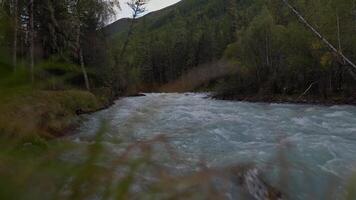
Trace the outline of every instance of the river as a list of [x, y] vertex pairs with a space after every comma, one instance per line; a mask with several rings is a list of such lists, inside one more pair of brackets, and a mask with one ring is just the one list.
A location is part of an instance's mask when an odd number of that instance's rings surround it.
[[103, 137], [103, 143], [107, 144], [112, 150], [112, 156], [115, 156], [115, 149], [121, 149], [131, 143], [151, 139], [159, 135], [165, 135], [170, 145], [179, 156], [185, 159], [185, 164], [170, 166], [178, 171], [194, 171], [196, 166], [203, 162], [210, 168], [218, 168], [246, 163], [254, 163], [257, 167], [265, 172], [272, 182], [276, 173], [283, 171], [280, 166], [288, 168], [285, 185], [279, 185], [284, 192], [288, 194], [289, 199], [341, 199], [345, 192], [345, 186], [356, 167], [356, 106], [328, 106], [257, 103], [223, 101], [207, 98], [208, 94], [188, 93], [184, 94], [148, 94], [142, 97], [130, 97], [119, 100], [109, 109], [85, 116], [85, 120], [78, 133], [70, 138], [77, 143], [84, 143], [93, 139], [104, 120], [109, 126]]

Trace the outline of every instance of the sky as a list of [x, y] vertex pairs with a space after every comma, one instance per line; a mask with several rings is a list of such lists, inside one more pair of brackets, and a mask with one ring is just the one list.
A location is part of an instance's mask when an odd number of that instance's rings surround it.
[[[159, 10], [166, 7], [176, 3], [180, 1], [181, 0], [149, 0], [146, 6], [146, 8], [147, 12], [143, 14], [145, 14], [158, 10]], [[121, 10], [118, 11], [116, 18], [116, 20], [123, 18], [126, 18], [131, 17], [132, 13], [132, 12], [128, 6], [127, 6], [126, 2], [130, 1], [128, 0], [122, 0], [124, 1], [120, 1], [121, 5]]]

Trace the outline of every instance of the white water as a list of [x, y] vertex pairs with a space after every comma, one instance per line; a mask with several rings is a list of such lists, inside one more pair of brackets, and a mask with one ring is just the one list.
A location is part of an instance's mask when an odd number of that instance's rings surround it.
[[[149, 139], [164, 133], [169, 139], [170, 143], [179, 154], [188, 161], [188, 168], [193, 166], [203, 159], [209, 167], [221, 167], [246, 162], [256, 163], [261, 169], [266, 168], [267, 176], [273, 177], [281, 163], [287, 163], [289, 171], [287, 177], [289, 184], [283, 186], [282, 190], [287, 191], [291, 199], [326, 199], [326, 197], [333, 199], [339, 198], [345, 192], [343, 188], [347, 182], [356, 165], [356, 107], [350, 106], [334, 106], [330, 107], [309, 105], [275, 104], [222, 101], [205, 98], [207, 94], [148, 94], [144, 97], [130, 97], [117, 101], [115, 105], [106, 110], [90, 115], [81, 128], [80, 133], [74, 136], [74, 140], [78, 142], [85, 142], [93, 138], [103, 119], [110, 124], [110, 131], [105, 134], [104, 141], [112, 146], [113, 150], [120, 147], [122, 139], [126, 143], [141, 140]], [[275, 167], [266, 167], [271, 165]]]

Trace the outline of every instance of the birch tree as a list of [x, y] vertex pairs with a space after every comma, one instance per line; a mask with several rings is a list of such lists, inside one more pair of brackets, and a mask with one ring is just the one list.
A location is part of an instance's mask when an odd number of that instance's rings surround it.
[[18, 0], [13, 0], [13, 23], [14, 31], [13, 29], [14, 34], [13, 43], [13, 63], [14, 71], [16, 71], [17, 63], [17, 52], [18, 34]]
[[31, 83], [33, 84], [35, 79], [34, 76], [34, 40], [35, 36], [34, 23], [34, 0], [30, 0], [29, 6], [28, 11], [29, 9], [29, 40], [30, 50], [29, 48], [30, 54], [30, 67], [31, 79]]
[[75, 12], [76, 10], [76, 23], [75, 23], [77, 28], [76, 33], [76, 48], [77, 56], [79, 60], [80, 67], [82, 72], [85, 83], [85, 86], [87, 90], [90, 90], [90, 85], [88, 76], [87, 71], [85, 65], [82, 47], [81, 40], [82, 28], [83, 24], [81, 18], [82, 11], [81, 2], [80, 0], [77, 0], [76, 5]]
[[347, 63], [353, 68], [356, 69], [356, 64], [355, 64], [347, 57], [343, 54], [343, 52], [338, 50], [334, 45], [330, 43], [328, 39], [325, 37], [313, 26], [300, 14], [300, 12], [295, 9], [288, 1], [289, 0], [282, 0], [287, 7], [292, 11], [307, 28], [311, 31], [332, 51], [338, 55]]
[[85, 83], [86, 90], [90, 90], [90, 84], [86, 66], [85, 61], [84, 51], [83, 50], [84, 36], [88, 30], [96, 31], [100, 28], [106, 24], [107, 20], [109, 20], [111, 16], [113, 16], [115, 11], [115, 7], [119, 7], [119, 0], [110, 0], [105, 2], [98, 0], [76, 0], [75, 4], [75, 8], [73, 9], [75, 13], [74, 22], [74, 28], [76, 36], [75, 43], [75, 49]]
[[126, 50], [131, 36], [133, 32], [133, 27], [135, 23], [137, 18], [146, 11], [146, 7], [145, 6], [148, 2], [148, 0], [132, 0], [128, 2], [127, 3], [127, 4], [130, 8], [132, 12], [132, 20], [131, 20], [127, 35], [121, 51], [119, 55], [120, 60]]

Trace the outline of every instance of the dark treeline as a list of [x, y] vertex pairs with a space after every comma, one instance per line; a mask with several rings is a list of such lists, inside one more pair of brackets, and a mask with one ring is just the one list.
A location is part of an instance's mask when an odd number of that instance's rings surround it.
[[16, 136], [21, 139], [31, 140], [37, 140], [39, 136], [46, 138], [51, 138], [61, 136], [65, 134], [77, 124], [75, 117], [81, 113], [94, 111], [109, 105], [116, 96], [122, 95], [122, 91], [114, 90], [115, 85], [113, 81], [115, 75], [112, 72], [115, 65], [106, 39], [100, 31], [116, 14], [119, 1], [113, 0], [0, 0], [0, 126], [1, 138], [9, 136]]
[[[132, 0], [133, 20], [123, 19], [109, 26], [105, 26], [115, 14], [118, 1], [84, 0], [55, 1], [51, 0], [2, 0], [1, 5], [0, 22], [0, 41], [1, 61], [8, 72], [26, 71], [28, 82], [46, 89], [56, 90], [72, 88], [83, 88], [90, 90], [105, 88], [114, 96], [141, 89], [150, 89], [176, 80], [197, 67], [224, 60], [227, 64], [235, 67], [234, 73], [230, 73], [224, 78], [219, 80], [216, 88], [221, 96], [254, 95], [314, 95], [320, 97], [353, 95], [356, 75], [355, 70], [339, 55], [344, 55], [351, 61], [355, 61], [356, 43], [355, 25], [356, 21], [355, 1], [351, 0], [329, 0], [309, 1], [295, 0], [291, 1], [275, 0], [184, 0], [173, 6], [137, 19], [144, 10], [146, 1], [138, 1], [139, 9], [135, 8], [137, 2]], [[334, 46], [333, 51], [305, 25], [286, 4], [286, 2], [295, 7], [308, 22], [314, 28]]]
[[[189, 0], [184, 0], [177, 5], [139, 19], [134, 27], [134, 32], [130, 40], [126, 55], [121, 61], [130, 70], [140, 78], [145, 84], [152, 85], [163, 84], [176, 79], [186, 72], [197, 66], [223, 59], [236, 66], [236, 72], [219, 81], [218, 93], [226, 97], [232, 98], [239, 95], [312, 95], [324, 98], [331, 96], [350, 96], [355, 93], [355, 70], [338, 53], [342, 53], [352, 61], [356, 61], [356, 6], [354, 0], [331, 0], [309, 1], [297, 0], [287, 1], [299, 11], [302, 16], [334, 46], [338, 52], [332, 50], [306, 26], [298, 18], [283, 0]], [[116, 46], [121, 46], [125, 38], [125, 27], [114, 36]]]
[[115, 0], [106, 1], [102, 0], [67, 0], [63, 1], [49, 0], [28, 0], [24, 1], [16, 0], [4, 0], [0, 2], [1, 6], [0, 17], [1, 22], [0, 37], [0, 49], [2, 56], [1, 60], [2, 64], [2, 70], [13, 71], [14, 74], [24, 71], [29, 74], [27, 77], [32, 84], [43, 89], [53, 89], [84, 88], [88, 90], [99, 87], [109, 86], [109, 76], [110, 72], [108, 53], [105, 40], [98, 30], [105, 26], [110, 19], [114, 16], [119, 2]]

